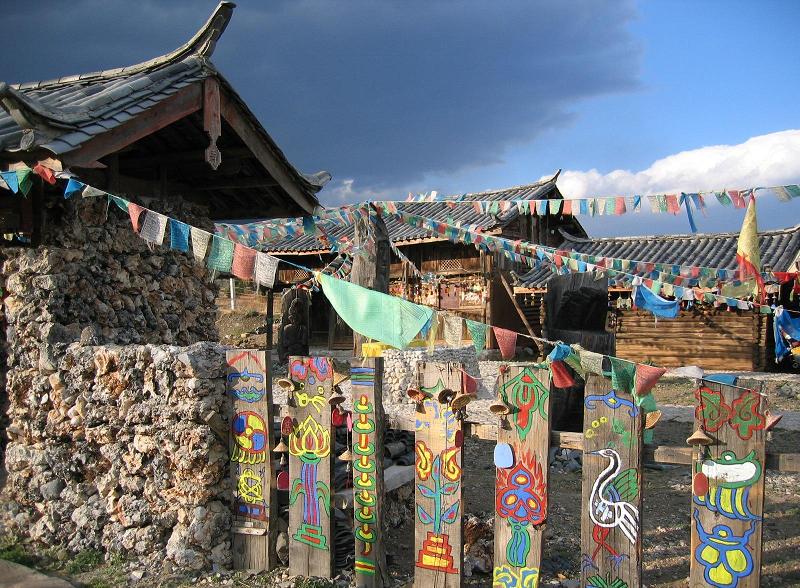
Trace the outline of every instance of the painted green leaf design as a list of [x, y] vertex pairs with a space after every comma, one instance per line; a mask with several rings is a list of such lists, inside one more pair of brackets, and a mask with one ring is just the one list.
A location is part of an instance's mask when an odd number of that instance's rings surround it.
[[637, 473], [634, 468], [630, 468], [623, 471], [614, 478], [612, 484], [619, 494], [620, 498], [625, 501], [631, 501], [639, 494], [639, 487]]

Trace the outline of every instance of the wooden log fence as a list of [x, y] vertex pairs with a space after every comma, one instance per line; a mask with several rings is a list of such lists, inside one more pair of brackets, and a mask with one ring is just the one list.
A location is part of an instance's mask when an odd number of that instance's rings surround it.
[[289, 361], [289, 378], [295, 386], [289, 393], [289, 415], [292, 419], [292, 428], [288, 436], [289, 456], [289, 569], [292, 574], [329, 578], [333, 576], [334, 535], [331, 501], [333, 473], [333, 449], [335, 441], [332, 428], [330, 399], [334, 376], [332, 361], [326, 357], [308, 357], [290, 356]]
[[228, 350], [226, 354], [227, 369], [226, 380], [226, 390], [234, 402], [230, 438], [231, 477], [235, 490], [233, 520], [232, 552], [234, 569], [268, 569], [277, 564], [275, 552], [275, 534], [276, 494], [275, 471], [271, 457], [273, 448], [272, 424], [273, 420], [269, 352], [254, 350]]
[[[548, 450], [553, 445], [584, 451], [581, 532], [581, 586], [632, 588], [642, 586], [642, 472], [645, 459], [692, 466], [691, 514], [690, 586], [756, 587], [760, 583], [765, 470], [800, 471], [800, 454], [766, 454], [766, 434], [772, 420], [756, 381], [740, 380], [737, 386], [706, 382], [697, 390], [693, 447], [648, 447], [643, 444], [644, 413], [627, 391], [614, 390], [608, 377], [587, 376], [583, 433], [551, 432], [549, 417], [551, 389], [549, 369], [541, 364], [512, 363], [501, 368], [493, 411], [499, 420], [493, 425], [464, 422], [462, 407], [470, 400], [461, 364], [419, 362], [414, 421], [384, 418], [381, 390], [382, 359], [363, 359], [351, 367], [353, 413], [346, 416], [331, 399], [334, 380], [333, 363], [326, 357], [290, 357], [288, 418], [283, 419], [289, 454], [289, 571], [294, 575], [332, 577], [335, 545], [331, 499], [334, 434], [331, 412], [340, 410], [336, 425], [347, 423], [351, 431], [355, 584], [360, 588], [381, 587], [389, 582], [381, 526], [384, 492], [381, 449], [386, 427], [415, 431], [415, 539], [414, 543], [415, 587], [458, 588], [462, 585], [462, 523], [464, 499], [462, 449], [465, 435], [496, 441], [495, 531], [493, 585], [505, 588], [534, 588], [538, 586], [548, 509]], [[268, 456], [274, 441], [266, 424], [272, 422], [268, 367], [264, 353], [251, 350], [227, 351], [227, 388], [232, 398], [231, 473], [235, 485], [233, 543], [234, 567], [267, 570], [277, 565], [274, 549], [276, 492], [275, 468]]]

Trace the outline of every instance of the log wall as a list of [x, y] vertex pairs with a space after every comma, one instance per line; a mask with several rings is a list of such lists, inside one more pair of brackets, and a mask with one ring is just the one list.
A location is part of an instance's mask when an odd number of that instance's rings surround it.
[[616, 350], [618, 356], [637, 362], [649, 362], [666, 367], [686, 365], [698, 365], [707, 370], [764, 370], [767, 365], [767, 353], [766, 334], [768, 323], [766, 316], [750, 311], [732, 311], [709, 308], [682, 310], [677, 319], [660, 319], [656, 322], [652, 313], [639, 310], [618, 310], [616, 321]]

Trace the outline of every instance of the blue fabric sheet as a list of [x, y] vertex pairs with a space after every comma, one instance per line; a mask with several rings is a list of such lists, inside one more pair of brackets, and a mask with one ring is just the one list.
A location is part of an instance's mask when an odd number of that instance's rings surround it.
[[679, 311], [679, 300], [670, 301], [660, 297], [652, 292], [647, 288], [642, 286], [637, 286], [634, 299], [634, 304], [638, 307], [649, 311], [658, 317], [667, 318], [677, 318]]
[[565, 360], [572, 352], [571, 346], [561, 343], [557, 343], [553, 349], [547, 357], [552, 361]]
[[85, 184], [73, 178], [70, 178], [66, 186], [64, 193], [64, 198], [67, 199], [73, 196], [73, 195], [81, 193], [85, 187]]
[[792, 339], [800, 341], [800, 316], [794, 316], [790, 313], [785, 311], [778, 313], [777, 308], [773, 322], [775, 345], [775, 352], [776, 362], [780, 362], [784, 357], [790, 353], [790, 348], [787, 340], [787, 336]]
[[171, 248], [184, 252], [188, 252], [188, 244], [190, 225], [174, 219], [169, 219], [170, 237], [170, 244]]

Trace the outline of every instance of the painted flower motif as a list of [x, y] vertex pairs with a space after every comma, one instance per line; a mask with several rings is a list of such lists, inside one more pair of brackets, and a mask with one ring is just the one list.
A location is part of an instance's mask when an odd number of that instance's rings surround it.
[[742, 393], [732, 404], [733, 415], [730, 420], [730, 426], [735, 429], [739, 437], [744, 440], [749, 440], [755, 430], [762, 430], [765, 424], [765, 419], [764, 415], [759, 413], [761, 399], [759, 394], [751, 390]]
[[306, 380], [308, 373], [308, 368], [305, 364], [301, 359], [296, 359], [291, 362], [289, 369], [289, 372], [292, 379], [299, 382], [303, 382]]
[[330, 454], [330, 433], [309, 415], [303, 422], [299, 424], [293, 433], [289, 437], [289, 450], [291, 454], [300, 457], [301, 460], [313, 463]]
[[460, 451], [460, 447], [457, 446], [446, 449], [442, 452], [442, 461], [443, 465], [442, 474], [445, 478], [451, 481], [456, 481], [460, 479], [462, 473], [462, 469], [458, 463], [458, 455]]
[[419, 480], [424, 481], [428, 479], [432, 471], [433, 457], [432, 453], [425, 443], [420, 441], [415, 444], [415, 466]]
[[694, 392], [698, 403], [696, 410], [696, 418], [704, 424], [704, 429], [709, 432], [716, 432], [729, 420], [732, 414], [732, 408], [724, 402], [721, 392], [715, 391], [707, 387], [703, 386]]
[[329, 358], [325, 357], [313, 357], [309, 363], [309, 367], [316, 376], [319, 381], [324, 381], [332, 377], [333, 370]]

